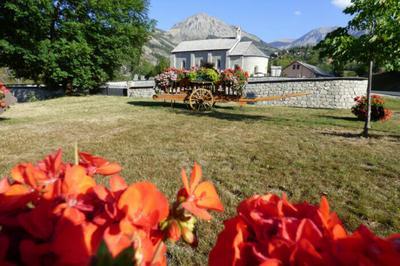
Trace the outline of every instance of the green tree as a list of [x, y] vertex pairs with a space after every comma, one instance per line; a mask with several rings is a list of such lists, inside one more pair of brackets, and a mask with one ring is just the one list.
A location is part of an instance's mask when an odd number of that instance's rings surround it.
[[[369, 79], [367, 92], [368, 104], [368, 113], [364, 127], [363, 136], [368, 137], [368, 131], [370, 127], [371, 98], [372, 74], [374, 66], [374, 62], [379, 66], [385, 67], [388, 70], [400, 70], [400, 1], [396, 0], [352, 0], [350, 6], [343, 11], [346, 14], [352, 15], [352, 19], [348, 23], [347, 27], [338, 29], [328, 35], [324, 41], [319, 44], [317, 48], [321, 50], [321, 56], [329, 56], [337, 68], [341, 67], [345, 64], [353, 61], [363, 63], [369, 63]], [[359, 37], [354, 37], [348, 33], [353, 31], [358, 31], [364, 33]]]
[[155, 65], [153, 76], [157, 75], [161, 73], [167, 69], [170, 65], [170, 62], [168, 58], [160, 56], [158, 59], [156, 66]]
[[106, 81], [112, 79], [121, 66], [122, 61], [128, 58], [132, 61], [137, 61], [141, 53], [142, 46], [146, 42], [154, 24], [148, 17], [148, 0], [121, 0], [117, 1], [107, 0], [1, 0], [0, 5], [0, 66], [8, 67], [13, 70], [15, 76], [42, 82], [53, 87], [62, 86], [68, 94], [77, 94], [88, 93], [90, 89], [95, 88]]

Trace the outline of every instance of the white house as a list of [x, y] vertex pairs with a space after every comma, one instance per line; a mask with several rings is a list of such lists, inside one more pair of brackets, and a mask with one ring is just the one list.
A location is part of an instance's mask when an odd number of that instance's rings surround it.
[[217, 69], [222, 70], [229, 68], [233, 68], [237, 65], [241, 66], [246, 71], [253, 75], [267, 74], [269, 57], [256, 47], [252, 41], [241, 41], [241, 31], [238, 27], [236, 38], [225, 38], [189, 41], [183, 41], [171, 52], [170, 63], [171, 67], [182, 69], [190, 69], [191, 67], [200, 66], [204, 63], [213, 63]]

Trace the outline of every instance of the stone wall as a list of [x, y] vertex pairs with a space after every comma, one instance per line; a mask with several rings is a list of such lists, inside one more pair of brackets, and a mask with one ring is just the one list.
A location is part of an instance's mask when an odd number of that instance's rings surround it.
[[[367, 87], [367, 80], [362, 78], [325, 78], [303, 79], [275, 78], [252, 78], [247, 85], [245, 91], [245, 97], [252, 98], [303, 92], [311, 94], [306, 96], [289, 98], [282, 100], [267, 102], [258, 102], [257, 104], [284, 106], [290, 106], [316, 108], [342, 108], [346, 109], [351, 108], [354, 104], [354, 97], [361, 95], [365, 95]], [[151, 97], [154, 93], [154, 81], [143, 81], [129, 84], [128, 97], [141, 98]]]
[[128, 84], [129, 88], [128, 91], [128, 95], [129, 97], [140, 98], [145, 98], [152, 97], [155, 93], [154, 88], [155, 84], [153, 80], [150, 80], [146, 81], [134, 81]]
[[25, 102], [29, 101], [42, 100], [58, 97], [63, 96], [64, 94], [63, 90], [48, 90], [45, 86], [27, 85], [7, 85], [11, 92], [17, 99], [18, 102]]
[[351, 108], [354, 104], [354, 97], [361, 95], [365, 95], [367, 87], [367, 80], [362, 78], [327, 78], [305, 79], [280, 79], [276, 80], [257, 78], [259, 79], [251, 79], [245, 90], [245, 97], [252, 98], [303, 92], [311, 94], [306, 96], [289, 98], [282, 100], [266, 102], [258, 102], [257, 104], [290, 106], [314, 108], [341, 108], [346, 109]]

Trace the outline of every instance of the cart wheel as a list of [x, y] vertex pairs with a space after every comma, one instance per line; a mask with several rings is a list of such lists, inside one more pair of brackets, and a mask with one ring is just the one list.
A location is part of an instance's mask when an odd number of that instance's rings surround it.
[[203, 111], [210, 111], [212, 108], [214, 104], [214, 98], [211, 91], [203, 88], [198, 88], [200, 89], [195, 89], [191, 94], [189, 98], [189, 104], [192, 110]]

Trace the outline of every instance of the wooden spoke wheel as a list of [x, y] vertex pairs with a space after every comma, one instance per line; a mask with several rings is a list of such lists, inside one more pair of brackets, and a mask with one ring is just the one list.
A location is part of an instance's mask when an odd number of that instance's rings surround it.
[[214, 104], [214, 98], [211, 91], [207, 89], [201, 88], [199, 88], [194, 90], [191, 94], [189, 98], [189, 103], [190, 107], [192, 110], [201, 111], [210, 111], [212, 108]]

